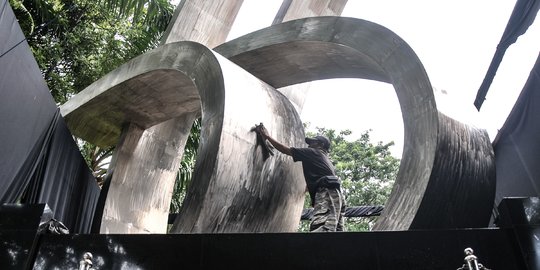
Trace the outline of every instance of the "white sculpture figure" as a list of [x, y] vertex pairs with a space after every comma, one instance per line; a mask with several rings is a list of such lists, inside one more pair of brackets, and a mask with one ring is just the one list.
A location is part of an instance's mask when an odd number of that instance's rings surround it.
[[86, 252], [85, 254], [84, 252], [83, 259], [80, 261], [79, 266], [79, 270], [88, 270], [93, 268], [93, 265], [92, 260], [93, 256], [90, 252]]
[[465, 263], [462, 267], [457, 269], [458, 270], [491, 270], [481, 265], [483, 264], [478, 263], [478, 258], [473, 254], [474, 252], [472, 248], [466, 248], [464, 251], [466, 255], [464, 259]]

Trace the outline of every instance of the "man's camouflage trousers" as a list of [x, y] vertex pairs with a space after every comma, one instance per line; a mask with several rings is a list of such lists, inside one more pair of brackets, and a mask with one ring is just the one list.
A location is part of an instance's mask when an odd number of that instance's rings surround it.
[[310, 228], [310, 232], [327, 232], [344, 231], [344, 215], [346, 207], [346, 200], [340, 188], [333, 188], [319, 187], [315, 196], [313, 217], [311, 221]]

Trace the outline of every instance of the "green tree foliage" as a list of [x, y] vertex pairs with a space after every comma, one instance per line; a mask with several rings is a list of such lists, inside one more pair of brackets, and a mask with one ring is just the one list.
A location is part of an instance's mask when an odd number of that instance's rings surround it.
[[[364, 132], [359, 139], [352, 141], [346, 139], [353, 133], [348, 130], [337, 132], [331, 129], [317, 128], [317, 134], [321, 134], [327, 136], [330, 140], [332, 144], [330, 153], [330, 157], [336, 168], [336, 172], [342, 181], [343, 187], [346, 197], [348, 206], [367, 206], [384, 205], [387, 200], [398, 172], [400, 160], [392, 156], [389, 148], [395, 143], [392, 142], [388, 143], [378, 142], [375, 144], [371, 142], [369, 130]], [[349, 231], [365, 231], [370, 230], [377, 217], [365, 217], [363, 218], [347, 218], [346, 223], [346, 229]], [[304, 221], [301, 225], [300, 231], [308, 231], [308, 222]], [[309, 202], [309, 195], [306, 195], [305, 207], [310, 207]], [[314, 132], [308, 132], [306, 136], [315, 136]]]
[[[161, 36], [165, 30], [173, 12], [173, 6], [165, 0], [153, 1], [146, 1], [142, 4], [126, 7], [99, 1], [87, 0], [9, 0], [12, 6], [45, 79], [54, 98], [58, 104], [62, 104], [72, 96], [120, 65], [150, 49], [155, 48], [159, 43]], [[117, 4], [125, 1], [112, 1]]]
[[103, 186], [109, 165], [110, 158], [115, 147], [102, 148], [88, 143], [83, 141], [84, 140], [77, 139], [77, 143], [82, 155], [89, 166], [92, 169], [94, 177], [95, 177], [99, 187]]
[[192, 177], [193, 172], [195, 165], [198, 147], [200, 140], [201, 120], [199, 117], [194, 123], [192, 127], [190, 135], [186, 144], [184, 153], [182, 159], [180, 168], [175, 182], [175, 186], [169, 212], [174, 213], [178, 213], [185, 197], [186, 192]]

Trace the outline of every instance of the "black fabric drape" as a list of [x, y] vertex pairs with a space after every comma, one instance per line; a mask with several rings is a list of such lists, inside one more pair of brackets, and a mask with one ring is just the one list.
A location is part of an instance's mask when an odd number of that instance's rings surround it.
[[46, 130], [21, 168], [16, 178], [12, 181], [10, 186], [4, 192], [3, 203], [16, 201], [21, 197], [21, 203], [31, 204], [40, 203], [47, 203], [54, 213], [54, 218], [62, 221], [72, 232], [81, 233], [89, 233], [100, 190], [92, 174], [58, 111], [56, 112], [50, 127]]
[[96, 234], [100, 233], [102, 219], [105, 205], [112, 178], [114, 174], [113, 170], [109, 170], [105, 179], [95, 207], [94, 217], [92, 221], [92, 226], [90, 230], [90, 233], [96, 233]]
[[85, 233], [89, 232], [100, 189], [81, 155], [52, 97], [7, 0], [0, 0], [0, 204], [18, 202], [19, 198], [25, 203], [47, 203], [54, 213], [54, 217], [62, 222], [74, 233]]
[[[56, 123], [59, 117], [59, 113], [58, 109], [48, 128], [43, 131], [28, 155], [26, 160], [21, 164], [17, 173], [12, 181], [3, 181], [4, 190], [3, 188], [0, 195], [0, 201], [3, 203], [15, 203], [20, 199], [23, 192], [32, 192], [27, 190], [28, 186], [36, 183], [36, 172], [42, 171], [46, 153], [48, 148], [56, 126]], [[26, 196], [31, 196], [34, 194], [27, 194]]]
[[59, 115], [59, 119], [55, 123], [54, 132], [40, 165], [40, 171], [36, 171], [22, 201], [26, 203], [38, 203], [43, 202], [47, 203], [54, 213], [54, 217], [62, 222], [69, 228], [71, 232], [84, 233], [90, 232], [91, 225], [100, 190], [92, 173], [87, 166], [63, 119]]
[[507, 119], [493, 142], [496, 163], [497, 179], [496, 203], [498, 203], [505, 197], [531, 197], [540, 196], [540, 86], [540, 53], [521, 93]]
[[489, 88], [494, 78], [498, 68], [508, 47], [512, 44], [515, 43], [518, 37], [525, 33], [528, 28], [534, 21], [540, 7], [540, 0], [518, 0], [516, 4], [500, 41], [498, 45], [494, 56], [489, 67], [485, 77], [477, 93], [474, 103], [475, 106], [479, 111], [487, 94]]
[[29, 182], [30, 172], [35, 170], [36, 162], [39, 158], [38, 154], [43, 152], [42, 146], [46, 144], [45, 139], [49, 138], [54, 126], [52, 122], [57, 112], [57, 107], [50, 93], [27, 43], [14, 15], [8, 3], [4, 0], [1, 5], [0, 16], [0, 203], [13, 203], [19, 198]]

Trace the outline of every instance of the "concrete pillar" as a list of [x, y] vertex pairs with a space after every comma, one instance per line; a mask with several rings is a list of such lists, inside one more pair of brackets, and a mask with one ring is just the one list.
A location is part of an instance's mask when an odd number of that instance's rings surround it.
[[180, 41], [194, 41], [205, 45], [210, 48], [212, 48], [224, 42], [234, 22], [244, 0], [200, 0], [196, 1], [190, 0], [184, 0], [179, 3], [176, 9], [169, 25], [165, 33], [161, 43], [164, 44]]
[[322, 16], [339, 16], [342, 12], [346, 5], [347, 0], [284, 0], [272, 24], [276, 24], [292, 20], [309, 17]]
[[[194, 121], [199, 115], [192, 115], [178, 119], [172, 119], [147, 129], [143, 133], [139, 142], [130, 146], [116, 145], [124, 151], [132, 154], [119, 156], [117, 160], [117, 167], [129, 168], [129, 170], [115, 170], [104, 208], [104, 213], [100, 232], [105, 233], [134, 233], [138, 232], [157, 233], [166, 233], [168, 212], [174, 186], [175, 177], [179, 167], [185, 143], [181, 135], [189, 132]], [[224, 42], [244, 0], [182, 0], [175, 11], [173, 18], [162, 41], [163, 44], [184, 40], [194, 41], [205, 45], [210, 48]], [[136, 204], [130, 203], [126, 199], [125, 180], [134, 184], [128, 196], [140, 197]], [[145, 191], [152, 190], [153, 186], [160, 186], [159, 204], [155, 203], [156, 198], [152, 199]]]

